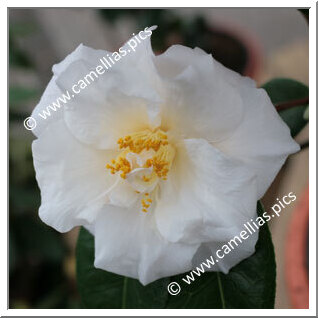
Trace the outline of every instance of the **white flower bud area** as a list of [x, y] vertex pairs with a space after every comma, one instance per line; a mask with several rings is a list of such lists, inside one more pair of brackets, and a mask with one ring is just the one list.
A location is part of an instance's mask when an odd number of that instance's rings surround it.
[[156, 190], [159, 180], [166, 180], [175, 156], [175, 149], [169, 142], [167, 134], [159, 128], [143, 130], [118, 139], [119, 150], [122, 150], [116, 158], [111, 161], [111, 163], [106, 164], [106, 168], [109, 169], [111, 174], [118, 174], [124, 179], [134, 188], [136, 192], [142, 195], [141, 203], [143, 212], [147, 212], [152, 202], [151, 194]]

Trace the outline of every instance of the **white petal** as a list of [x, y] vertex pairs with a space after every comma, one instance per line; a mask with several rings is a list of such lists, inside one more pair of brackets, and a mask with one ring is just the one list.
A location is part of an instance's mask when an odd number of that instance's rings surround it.
[[70, 54], [61, 62], [54, 65], [52, 69], [53, 73], [53, 76], [46, 88], [40, 100], [40, 101], [34, 109], [31, 116], [35, 118], [37, 124], [36, 128], [31, 131], [38, 137], [45, 128], [51, 123], [59, 120], [63, 116], [63, 112], [59, 110], [55, 112], [51, 110], [51, 116], [48, 116], [46, 120], [39, 116], [46, 108], [54, 102], [64, 93], [56, 84], [56, 82], [60, 74], [72, 63], [77, 60], [87, 60], [94, 57], [97, 58], [102, 52], [103, 56], [109, 52], [98, 50], [100, 51], [94, 50], [81, 44]]
[[[229, 138], [218, 143], [214, 143], [214, 146], [230, 156], [246, 164], [257, 177], [257, 188], [258, 198], [262, 197], [270, 185], [288, 156], [289, 155], [298, 151], [300, 146], [291, 138], [289, 129], [279, 116], [272, 104], [266, 92], [262, 89], [257, 89], [250, 85], [240, 76], [236, 73], [236, 78], [232, 77], [232, 79], [239, 88], [244, 104], [244, 119], [236, 130], [234, 134]], [[222, 76], [227, 77], [231, 73], [220, 64], [218, 64], [219, 72]]]
[[164, 78], [174, 78], [181, 74], [184, 71], [191, 65], [200, 61], [200, 59], [206, 57], [207, 53], [202, 50], [198, 50], [197, 48], [193, 49], [180, 45], [172, 45], [163, 53], [161, 55], [157, 55], [154, 60], [154, 63], [160, 76]]
[[120, 207], [129, 207], [133, 206], [136, 201], [139, 197], [134, 188], [125, 180], [118, 175], [116, 175], [117, 180], [116, 181], [112, 187], [107, 191], [107, 198], [108, 198], [107, 202], [112, 205]]
[[237, 89], [228, 82], [223, 80], [219, 75], [212, 56], [180, 45], [176, 45], [171, 47], [163, 54], [157, 57], [155, 62], [164, 83], [164, 87], [165, 103], [162, 107], [162, 124], [165, 129], [178, 129], [180, 135], [184, 138], [204, 138], [210, 141], [219, 141], [228, 138], [235, 130], [242, 120], [243, 110], [242, 99]]
[[153, 170], [152, 166], [151, 168], [137, 168], [135, 169], [127, 175], [127, 181], [131, 186], [132, 188], [141, 193], [143, 193], [148, 192], [148, 193], [153, 191], [157, 185], [158, 181], [158, 178], [152, 178], [150, 181], [146, 182], [143, 179], [144, 176], [149, 178], [152, 174]]
[[[239, 263], [243, 260], [249, 257], [254, 254], [259, 232], [257, 231], [247, 237], [245, 233], [246, 240], [242, 239], [239, 235], [241, 231], [246, 230], [243, 226], [235, 235], [239, 237], [241, 241], [236, 238], [234, 241], [238, 243], [231, 242], [231, 247], [228, 242], [230, 241], [205, 243], [201, 245], [193, 259], [193, 268], [200, 267], [200, 265], [212, 256], [215, 262], [215, 264], [209, 269], [206, 271], [220, 271], [226, 274], [228, 273], [230, 269]], [[222, 250], [217, 255], [216, 254], [218, 250]], [[228, 254], [224, 253], [225, 249]], [[229, 248], [231, 251], [228, 253]], [[221, 258], [217, 257], [220, 256]]]
[[110, 175], [109, 171], [105, 169], [105, 164], [114, 156], [113, 152], [107, 151], [98, 151], [81, 144], [69, 133], [62, 120], [53, 123], [43, 131], [38, 139], [33, 142], [32, 146], [34, 165], [36, 173], [36, 178], [40, 187], [42, 200], [39, 212], [40, 217], [43, 221], [57, 230], [63, 232], [67, 231], [78, 225], [88, 224], [95, 221], [96, 216], [103, 205], [108, 200], [106, 194], [108, 188], [115, 182], [115, 177]]
[[173, 168], [169, 173], [167, 181], [163, 182], [160, 191], [160, 195], [155, 209], [156, 223], [161, 234], [169, 241], [193, 243], [217, 241], [225, 241], [229, 239], [242, 227], [245, 222], [255, 215], [257, 201], [255, 184], [255, 176], [242, 164], [227, 157], [203, 139], [184, 140], [184, 150], [180, 146], [177, 150], [177, 155]]
[[247, 165], [257, 176], [257, 188], [258, 198], [262, 197], [285, 161], [288, 155], [299, 150], [298, 145], [291, 139], [289, 130], [285, 123], [281, 120], [264, 90], [256, 89], [254, 81], [226, 68], [212, 58], [203, 51], [197, 48], [193, 50], [180, 46], [172, 46], [163, 54], [157, 57], [156, 63], [159, 73], [169, 83], [166, 87], [167, 102], [163, 114], [162, 124], [166, 129], [178, 127], [182, 137], [202, 137], [212, 142], [214, 146], [218, 148], [229, 156], [241, 161]]
[[56, 84], [57, 77], [53, 76], [46, 88], [39, 102], [32, 112], [31, 116], [36, 120], [36, 127], [32, 131], [35, 136], [39, 137], [43, 130], [52, 123], [57, 121], [61, 119], [63, 115], [62, 111], [53, 112], [52, 110], [52, 114], [45, 119], [39, 116], [39, 114], [43, 116], [43, 112], [51, 103], [55, 101], [57, 97], [61, 95], [62, 92]]
[[125, 209], [109, 206], [99, 215], [93, 231], [95, 235], [95, 267], [126, 276], [139, 279], [142, 284], [145, 285], [157, 279], [168, 276], [179, 274], [189, 270], [192, 266], [191, 261], [199, 245], [197, 244], [187, 245], [180, 243], [170, 243], [162, 238], [154, 226], [153, 214], [149, 213], [141, 213], [139, 204], [134, 209]]
[[83, 142], [97, 146], [99, 148], [109, 148], [114, 147], [118, 138], [135, 131], [143, 129], [148, 126], [161, 124], [158, 120], [159, 108], [158, 104], [160, 100], [156, 92], [148, 85], [145, 77], [132, 65], [128, 66], [123, 69], [123, 65], [120, 61], [110, 69], [106, 70], [103, 75], [95, 76], [96, 73], [89, 63], [78, 61], [71, 64], [57, 79], [57, 83], [62, 91], [72, 91], [72, 86], [78, 82], [91, 72], [94, 82], [89, 79], [90, 84], [71, 100], [68, 103], [64, 113], [64, 117], [68, 127], [74, 136]]
[[86, 46], [82, 44], [80, 44], [75, 50], [66, 57], [63, 61], [59, 63], [54, 65], [52, 69], [54, 74], [58, 76], [63, 72], [65, 71], [68, 66], [72, 63], [76, 61], [83, 60], [89, 63], [93, 61], [97, 61], [104, 56], [107, 56], [107, 54], [111, 55], [111, 52], [103, 50], [96, 50], [92, 48]]

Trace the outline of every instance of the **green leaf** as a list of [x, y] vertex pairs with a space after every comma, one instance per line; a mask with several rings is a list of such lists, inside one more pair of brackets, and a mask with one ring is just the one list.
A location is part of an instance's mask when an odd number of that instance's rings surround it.
[[[187, 273], [173, 277], [160, 279], [143, 287], [137, 280], [110, 273], [94, 267], [94, 238], [86, 229], [81, 229], [77, 245], [77, 281], [83, 307], [88, 308], [204, 308], [274, 308], [276, 268], [274, 252], [270, 234], [267, 224], [261, 227], [255, 253], [250, 257], [237, 265], [226, 275], [222, 273], [211, 272], [203, 274], [202, 277], [197, 277], [190, 286], [182, 280]], [[177, 282], [181, 287], [181, 292], [174, 297], [167, 292], [167, 285], [173, 281]], [[262, 215], [264, 211], [260, 203], [258, 203], [258, 214]]]
[[21, 87], [15, 86], [14, 87], [10, 87], [9, 92], [9, 97], [10, 103], [14, 105], [20, 103], [24, 103], [28, 100], [29, 100], [38, 96], [38, 91], [34, 89], [29, 89]]
[[[270, 81], [263, 85], [263, 87], [266, 91], [271, 99], [273, 105], [288, 102], [298, 100], [305, 98], [309, 96], [309, 90], [307, 86], [301, 83], [291, 79], [278, 78]], [[299, 133], [308, 122], [308, 121], [304, 119], [303, 115], [305, 111], [308, 104], [304, 102], [304, 104], [284, 110], [279, 112], [279, 114], [284, 121], [289, 127], [291, 131], [291, 135], [294, 137]]]

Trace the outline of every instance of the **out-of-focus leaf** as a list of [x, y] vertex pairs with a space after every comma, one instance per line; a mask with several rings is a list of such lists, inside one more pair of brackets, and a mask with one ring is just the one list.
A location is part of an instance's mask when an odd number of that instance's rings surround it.
[[308, 121], [309, 119], [309, 106], [307, 106], [307, 109], [306, 107], [305, 111], [303, 115], [304, 120]]
[[309, 9], [297, 9], [300, 11], [307, 21], [308, 23], [309, 19]]
[[37, 210], [40, 205], [41, 202], [40, 197], [40, 193], [38, 189], [34, 187], [25, 188], [21, 186], [19, 187], [15, 185], [10, 185], [9, 190], [9, 196], [10, 202], [15, 208], [14, 213], [27, 210]]
[[17, 251], [17, 247], [14, 238], [13, 234], [10, 231], [9, 234], [9, 268], [10, 272], [14, 270], [19, 260], [19, 254]]
[[36, 308], [39, 309], [44, 309], [59, 308], [60, 304], [64, 301], [67, 296], [65, 288], [67, 286], [63, 285], [57, 285], [55, 289], [51, 291], [46, 295], [37, 303]]
[[38, 97], [39, 92], [37, 90], [33, 89], [29, 89], [21, 87], [14, 86], [9, 88], [9, 99], [10, 105], [14, 105], [20, 103], [24, 103], [28, 100]]
[[32, 23], [12, 23], [9, 27], [9, 62], [10, 66], [31, 67], [32, 63], [30, 59], [27, 55], [18, 45], [18, 38], [30, 35], [36, 31], [36, 25]]
[[14, 66], [27, 67], [25, 68], [32, 66], [32, 63], [28, 57], [23, 51], [18, 48], [14, 41], [12, 37], [10, 35], [9, 42], [9, 62], [10, 66]]
[[23, 22], [25, 23], [14, 23], [10, 24], [9, 28], [10, 36], [11, 38], [22, 37], [33, 34], [33, 33], [37, 31], [37, 27], [35, 23], [27, 23]]
[[[309, 96], [309, 90], [307, 86], [297, 81], [290, 79], [278, 78], [270, 81], [263, 85], [263, 87], [267, 92], [273, 104], [279, 104], [297, 100], [303, 99]], [[306, 125], [308, 121], [304, 119], [303, 115], [306, 108], [308, 104], [304, 102], [304, 104], [284, 110], [280, 111], [279, 114], [284, 121], [289, 127], [291, 131], [291, 136], [296, 136], [302, 129]]]
[[[31, 139], [27, 137], [25, 138], [9, 137], [9, 158], [10, 170], [15, 172], [10, 174], [10, 180], [16, 184], [22, 184], [30, 180], [34, 180], [34, 175], [35, 175], [34, 171], [32, 158], [31, 151]], [[29, 136], [26, 133], [25, 136]]]
[[16, 242], [20, 248], [19, 252], [22, 256], [27, 252], [27, 257], [31, 258], [34, 262], [44, 259], [53, 262], [62, 262], [66, 249], [60, 236], [60, 235], [43, 223], [38, 222], [27, 215], [22, 215], [10, 218], [10, 229], [14, 232]]

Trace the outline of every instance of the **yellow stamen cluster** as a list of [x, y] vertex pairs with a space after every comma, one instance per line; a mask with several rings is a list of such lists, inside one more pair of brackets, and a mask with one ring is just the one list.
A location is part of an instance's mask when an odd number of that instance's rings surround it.
[[[147, 160], [143, 166], [143, 168], [154, 168], [151, 174], [142, 176], [142, 180], [145, 182], [149, 182], [159, 178], [166, 180], [169, 171], [171, 167], [175, 152], [174, 148], [169, 144], [167, 135], [161, 130], [158, 128], [154, 130], [145, 130], [123, 137], [118, 140], [119, 148], [123, 150], [117, 158], [116, 160], [112, 160], [111, 164], [107, 164], [106, 168], [110, 169], [111, 173], [121, 172], [120, 176], [125, 179], [127, 174], [133, 170], [130, 163], [126, 158], [127, 153], [132, 153], [139, 154], [143, 151], [154, 151], [152, 158]], [[148, 197], [149, 193], [146, 193], [144, 198], [141, 200], [143, 212], [147, 212], [152, 200]]]
[[169, 172], [175, 153], [174, 149], [171, 145], [167, 144], [160, 147], [156, 154], [152, 159], [148, 159], [146, 162], [145, 167], [153, 167], [153, 170], [156, 175], [164, 180], [166, 180], [168, 172]]
[[147, 150], [154, 149], [152, 150], [158, 151], [161, 145], [167, 145], [168, 143], [167, 139], [168, 139], [167, 135], [160, 130], [159, 128], [154, 131], [147, 130], [132, 134], [118, 140], [118, 142], [120, 149], [124, 149], [129, 148], [130, 151], [138, 154], [142, 151], [146, 149]]
[[107, 164], [105, 168], [110, 169], [112, 174], [116, 174], [115, 173], [120, 171], [123, 172], [119, 175], [124, 179], [125, 179], [127, 174], [131, 171], [131, 167], [129, 162], [126, 158], [122, 157], [120, 157], [116, 160], [112, 159], [112, 166], [111, 164]]

